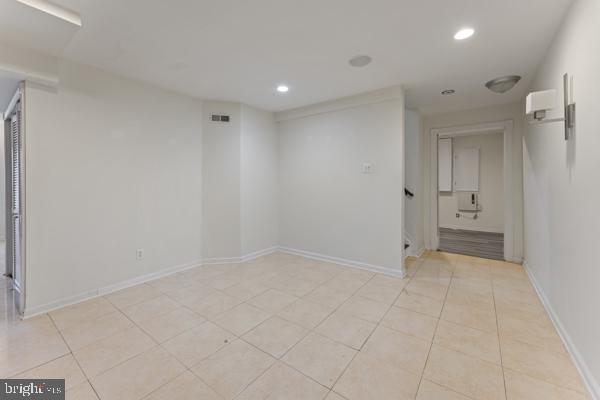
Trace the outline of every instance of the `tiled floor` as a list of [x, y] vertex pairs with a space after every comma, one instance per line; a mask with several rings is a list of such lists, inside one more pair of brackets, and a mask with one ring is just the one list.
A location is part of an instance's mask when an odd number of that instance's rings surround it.
[[434, 252], [410, 263], [409, 277], [405, 280], [279, 253], [242, 264], [201, 267], [21, 322], [4, 313], [0, 333], [0, 377], [66, 378], [67, 399], [291, 399], [364, 400], [368, 399], [471, 400], [563, 400], [588, 399], [580, 378], [520, 265]]

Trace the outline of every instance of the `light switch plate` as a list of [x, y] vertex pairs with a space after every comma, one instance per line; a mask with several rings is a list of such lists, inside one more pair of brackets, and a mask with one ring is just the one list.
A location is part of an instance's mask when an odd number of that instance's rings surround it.
[[362, 168], [362, 173], [367, 174], [369, 174], [373, 173], [373, 167], [372, 163], [371, 163], [365, 162], [367, 163], [363, 163]]

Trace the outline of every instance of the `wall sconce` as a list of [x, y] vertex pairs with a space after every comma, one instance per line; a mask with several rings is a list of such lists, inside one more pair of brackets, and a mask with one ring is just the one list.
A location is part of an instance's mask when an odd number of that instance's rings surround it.
[[530, 117], [529, 122], [533, 124], [560, 122], [564, 121], [565, 127], [565, 141], [570, 138], [572, 131], [575, 126], [575, 103], [573, 97], [573, 77], [569, 77], [568, 73], [563, 75], [563, 88], [564, 92], [563, 96], [564, 104], [564, 117], [556, 118], [546, 119], [546, 111], [556, 108], [556, 89], [534, 92], [527, 95], [526, 102], [526, 114]]

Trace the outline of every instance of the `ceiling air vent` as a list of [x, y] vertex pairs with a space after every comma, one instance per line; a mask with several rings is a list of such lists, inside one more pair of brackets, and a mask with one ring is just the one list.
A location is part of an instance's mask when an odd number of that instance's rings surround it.
[[230, 116], [228, 115], [218, 115], [215, 114], [211, 115], [211, 120], [214, 122], [230, 122]]

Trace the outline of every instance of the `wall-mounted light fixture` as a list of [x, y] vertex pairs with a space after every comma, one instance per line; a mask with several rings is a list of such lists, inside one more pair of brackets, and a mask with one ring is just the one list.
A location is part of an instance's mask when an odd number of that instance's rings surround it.
[[556, 107], [556, 89], [534, 92], [527, 95], [526, 102], [526, 114], [530, 118], [529, 122], [533, 124], [541, 123], [564, 122], [565, 128], [565, 141], [570, 138], [572, 131], [575, 126], [575, 112], [576, 108], [573, 96], [573, 77], [569, 77], [568, 73], [563, 75], [563, 89], [564, 117], [546, 119], [546, 112]]

